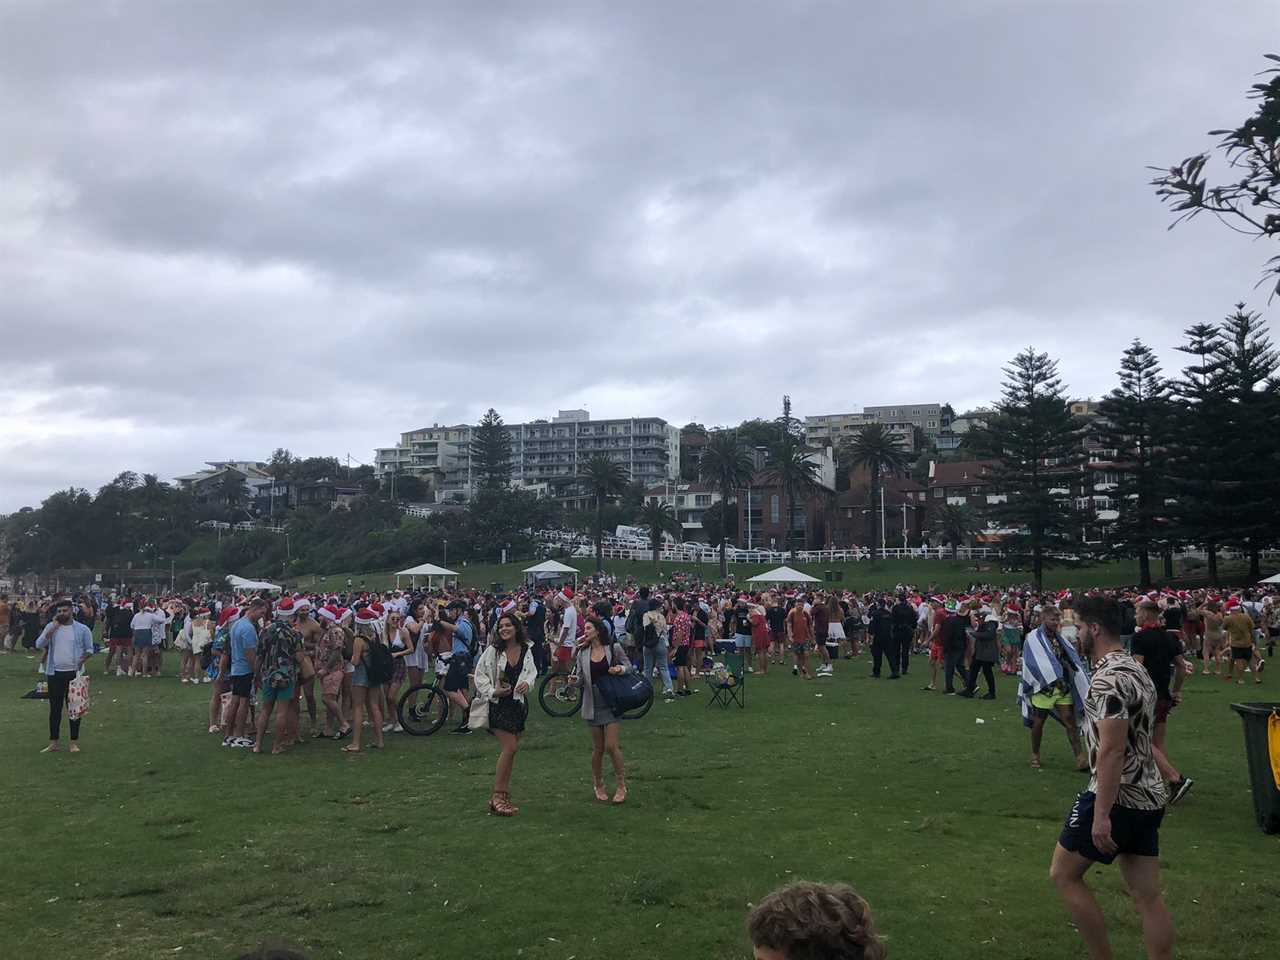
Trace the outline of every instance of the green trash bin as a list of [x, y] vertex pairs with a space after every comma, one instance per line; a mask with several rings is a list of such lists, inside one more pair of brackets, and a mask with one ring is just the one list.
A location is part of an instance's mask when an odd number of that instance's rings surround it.
[[1273, 713], [1280, 710], [1280, 703], [1234, 703], [1230, 707], [1241, 716], [1244, 726], [1245, 744], [1252, 793], [1257, 823], [1266, 834], [1280, 833], [1280, 794], [1271, 765], [1268, 741], [1268, 720]]

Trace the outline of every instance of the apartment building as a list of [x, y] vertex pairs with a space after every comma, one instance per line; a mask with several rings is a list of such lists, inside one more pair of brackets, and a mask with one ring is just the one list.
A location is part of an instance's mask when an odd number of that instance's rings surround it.
[[864, 412], [807, 416], [804, 422], [804, 433], [806, 442], [816, 446], [837, 446], [854, 437], [870, 423], [882, 423], [891, 435], [897, 437], [901, 449], [907, 453], [915, 453], [914, 425], [906, 420], [896, 422], [869, 418]]
[[[505, 425], [511, 443], [514, 486], [568, 496], [582, 465], [593, 456], [603, 455], [622, 464], [631, 480], [650, 486], [666, 480], [678, 481], [680, 460], [680, 429], [657, 417], [592, 420], [587, 410], [562, 410], [553, 418]], [[400, 444], [375, 451], [375, 470], [380, 478], [396, 472], [416, 474], [432, 484], [437, 500], [467, 500], [472, 495], [475, 481], [469, 449], [474, 429], [472, 425], [435, 426], [402, 433]]]

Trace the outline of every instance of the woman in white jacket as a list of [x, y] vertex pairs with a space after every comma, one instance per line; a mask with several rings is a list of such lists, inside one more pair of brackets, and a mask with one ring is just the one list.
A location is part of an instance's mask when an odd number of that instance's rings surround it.
[[489, 802], [489, 813], [505, 817], [514, 816], [520, 810], [510, 802], [509, 784], [520, 737], [524, 730], [528, 711], [527, 696], [536, 677], [536, 666], [522, 623], [513, 613], [503, 613], [495, 624], [493, 643], [485, 649], [476, 665], [474, 677], [477, 699], [489, 700], [489, 728], [499, 742], [501, 750], [497, 763], [494, 787]]

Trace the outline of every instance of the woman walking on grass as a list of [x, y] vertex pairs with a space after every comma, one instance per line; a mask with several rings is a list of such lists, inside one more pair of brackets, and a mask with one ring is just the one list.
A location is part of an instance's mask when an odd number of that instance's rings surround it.
[[572, 680], [582, 684], [581, 712], [591, 731], [593, 750], [591, 759], [595, 800], [609, 803], [603, 776], [603, 755], [609, 753], [616, 779], [616, 789], [612, 799], [613, 804], [623, 804], [627, 796], [624, 763], [618, 736], [618, 720], [600, 694], [598, 684], [605, 676], [626, 674], [635, 671], [620, 644], [610, 642], [608, 630], [598, 618], [590, 617], [585, 622], [583, 641], [577, 649], [577, 675]]
[[342, 612], [338, 608], [323, 607], [318, 616], [327, 623], [317, 643], [316, 664], [322, 699], [326, 712], [324, 735], [335, 740], [340, 740], [351, 734], [352, 730], [346, 719], [342, 703], [342, 692], [347, 660], [343, 652], [353, 644], [353, 638], [347, 629], [339, 624]]
[[354, 669], [351, 675], [353, 706], [353, 742], [341, 748], [343, 752], [353, 753], [360, 752], [365, 710], [369, 713], [374, 741], [371, 747], [377, 749], [384, 748], [382, 702], [383, 689], [381, 684], [372, 681], [369, 675], [369, 656], [373, 644], [378, 643], [376, 614], [367, 606], [356, 614], [356, 629], [350, 664]]
[[475, 668], [476, 698], [489, 700], [489, 728], [500, 745], [493, 789], [488, 807], [490, 813], [505, 817], [513, 816], [520, 811], [510, 800], [510, 781], [520, 737], [525, 728], [528, 712], [527, 695], [536, 677], [536, 665], [522, 624], [515, 614], [507, 612], [500, 615], [495, 625], [493, 643], [484, 650]]
[[393, 609], [387, 614], [386, 625], [386, 638], [394, 663], [391, 679], [386, 686], [386, 709], [384, 715], [383, 732], [404, 732], [395, 714], [400, 689], [407, 676], [407, 658], [412, 655], [416, 656], [415, 644], [410, 632], [404, 623], [404, 616]]

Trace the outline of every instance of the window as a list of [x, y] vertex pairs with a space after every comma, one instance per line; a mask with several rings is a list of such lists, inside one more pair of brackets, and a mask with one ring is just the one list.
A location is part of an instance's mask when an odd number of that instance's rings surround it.
[[771, 495], [770, 510], [770, 522], [776, 524], [780, 522], [780, 498], [778, 494]]
[[711, 504], [711, 494], [697, 494], [695, 497], [695, 506], [700, 507], [709, 507]]
[[935, 499], [941, 499], [944, 495], [944, 491], [942, 487], [935, 487], [933, 490], [933, 495]]

